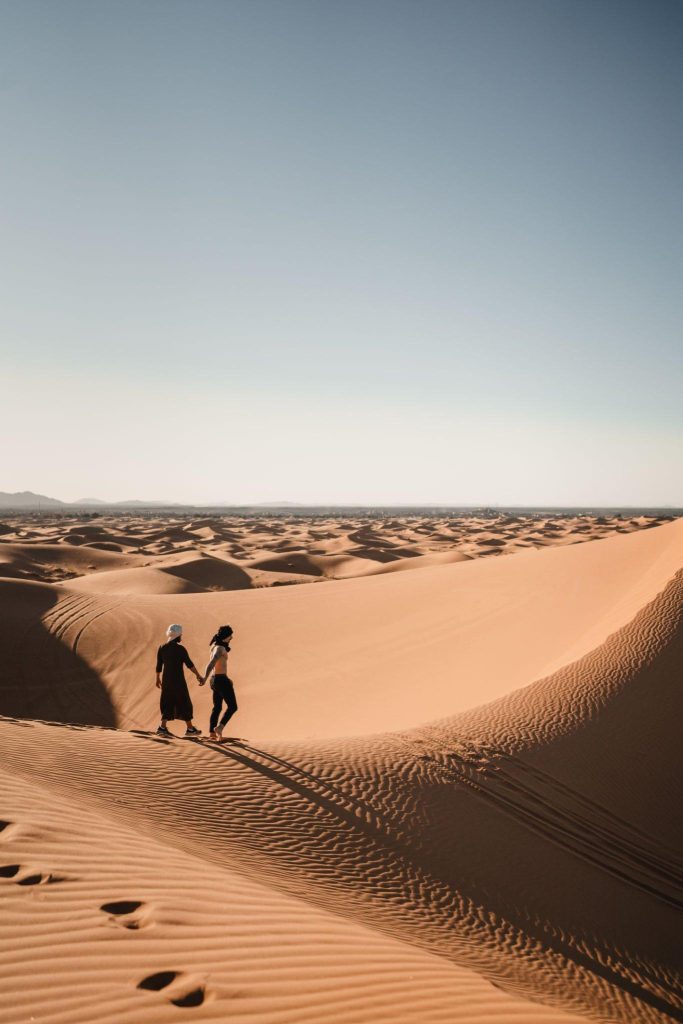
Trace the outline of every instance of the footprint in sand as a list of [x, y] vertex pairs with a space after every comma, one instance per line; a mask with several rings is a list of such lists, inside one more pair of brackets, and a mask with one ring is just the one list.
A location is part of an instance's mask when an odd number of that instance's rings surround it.
[[52, 884], [65, 880], [61, 877], [48, 873], [37, 873], [26, 875], [20, 878], [16, 878], [22, 868], [20, 864], [10, 864], [8, 865], [0, 865], [0, 878], [8, 878], [15, 879], [17, 884], [23, 886], [31, 886], [43, 884]]
[[[197, 985], [189, 978], [184, 978], [184, 991], [177, 985], [178, 995], [169, 996], [169, 1002], [178, 1007], [197, 1007], [203, 1004], [205, 997], [205, 989], [203, 985]], [[174, 971], [161, 971], [143, 978], [137, 985], [138, 989], [154, 991], [161, 991], [171, 985], [179, 979], [183, 979], [182, 973]]]
[[144, 978], [138, 983], [137, 988], [146, 990], [159, 991], [169, 986], [174, 980], [180, 976], [179, 972], [171, 971], [162, 971], [148, 976]]
[[170, 1000], [173, 1005], [180, 1007], [196, 1007], [202, 1005], [205, 999], [205, 991], [202, 985], [193, 989], [184, 995]]
[[17, 885], [30, 886], [50, 883], [53, 881], [53, 877], [49, 874], [36, 873], [17, 879]]
[[[31, 886], [43, 884], [53, 884], [58, 882], [65, 881], [64, 877], [49, 873], [34, 873], [26, 875], [20, 878], [16, 877], [22, 869], [21, 864], [7, 864], [5, 865], [0, 865], [0, 878], [14, 879], [16, 884], [23, 886]], [[0, 834], [11, 826], [13, 822], [5, 820], [0, 820]]]
[[145, 905], [141, 901], [129, 900], [107, 902], [100, 906], [100, 910], [109, 916], [110, 922], [130, 930], [138, 930], [149, 923], [144, 910]]

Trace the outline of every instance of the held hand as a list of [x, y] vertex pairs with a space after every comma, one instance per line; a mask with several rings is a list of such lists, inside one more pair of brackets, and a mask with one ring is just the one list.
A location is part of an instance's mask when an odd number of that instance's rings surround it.
[[157, 680], [155, 685], [156, 685], [157, 688], [161, 689], [161, 681], [159, 680]]

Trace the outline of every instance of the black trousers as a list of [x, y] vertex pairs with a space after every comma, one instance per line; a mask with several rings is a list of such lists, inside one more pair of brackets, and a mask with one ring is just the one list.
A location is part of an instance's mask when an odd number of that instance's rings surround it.
[[218, 723], [222, 706], [224, 702], [226, 706], [219, 725], [223, 728], [238, 709], [237, 703], [232, 682], [227, 675], [216, 674], [212, 680], [213, 700], [213, 707], [210, 719], [210, 730], [214, 731]]

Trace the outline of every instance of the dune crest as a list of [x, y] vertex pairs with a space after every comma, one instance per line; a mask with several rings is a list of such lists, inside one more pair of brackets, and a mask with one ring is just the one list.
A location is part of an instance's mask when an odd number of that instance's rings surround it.
[[[240, 727], [248, 736], [295, 738], [366, 734], [413, 727], [492, 701], [585, 655], [633, 617], [666, 584], [681, 563], [681, 520], [661, 527], [586, 544], [525, 552], [501, 559], [482, 559], [316, 585], [227, 592], [160, 593], [154, 596], [92, 590], [68, 581], [43, 591], [51, 610], [18, 596], [23, 586], [32, 595], [38, 583], [0, 583], [0, 590], [13, 587], [11, 620], [0, 624], [10, 681], [19, 680], [28, 700], [32, 686], [58, 682], [49, 647], [41, 643], [30, 653], [32, 672], [24, 671], [29, 648], [21, 638], [36, 632], [53, 634], [83, 668], [99, 678], [123, 728], [149, 728], [156, 723], [158, 710], [153, 670], [156, 649], [170, 621], [182, 622], [190, 654], [202, 669], [208, 657], [208, 642], [218, 623], [229, 622], [237, 632], [230, 666], [240, 690]], [[200, 718], [208, 717], [210, 694], [193, 686], [192, 695]], [[43, 708], [43, 717], [62, 719], [56, 691]], [[21, 713], [19, 705], [3, 705], [0, 691], [0, 712]]]

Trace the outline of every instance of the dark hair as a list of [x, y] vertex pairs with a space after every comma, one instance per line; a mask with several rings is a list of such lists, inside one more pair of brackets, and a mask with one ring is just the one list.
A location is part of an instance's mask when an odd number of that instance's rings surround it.
[[216, 633], [212, 638], [210, 642], [210, 646], [219, 645], [225, 646], [226, 640], [228, 644], [233, 634], [232, 626], [224, 625], [219, 627], [218, 631]]

